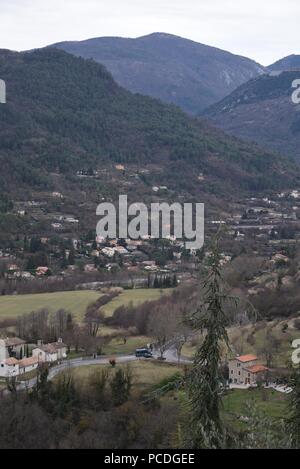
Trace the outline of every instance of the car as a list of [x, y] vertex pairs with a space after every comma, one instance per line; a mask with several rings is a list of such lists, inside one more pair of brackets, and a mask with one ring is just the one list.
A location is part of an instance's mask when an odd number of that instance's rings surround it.
[[141, 349], [136, 349], [135, 354], [136, 357], [139, 358], [153, 358], [153, 354], [152, 353], [149, 349], [145, 348], [139, 348]]

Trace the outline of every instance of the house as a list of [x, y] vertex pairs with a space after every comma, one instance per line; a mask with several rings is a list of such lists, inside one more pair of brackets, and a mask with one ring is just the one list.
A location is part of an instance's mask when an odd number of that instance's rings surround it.
[[16, 358], [10, 357], [0, 362], [0, 376], [3, 377], [8, 378], [12, 377], [20, 375], [19, 374], [19, 362]]
[[56, 348], [54, 347], [50, 344], [45, 344], [47, 345], [41, 345], [33, 350], [32, 353], [33, 357], [37, 358], [39, 362], [48, 363], [53, 363], [57, 361], [58, 361], [58, 356]]
[[69, 217], [65, 217], [65, 219], [64, 219], [67, 223], [74, 224], [78, 224], [79, 222], [79, 220], [71, 216]]
[[34, 278], [34, 277], [31, 273], [26, 271], [23, 271], [19, 273], [18, 278], [21, 278], [26, 280], [30, 280]]
[[57, 342], [44, 345], [42, 344], [34, 349], [31, 357], [25, 357], [25, 342], [18, 338], [0, 339], [0, 377], [10, 378], [15, 376], [19, 376], [37, 369], [40, 363], [54, 363], [67, 357], [67, 347], [63, 342], [61, 338]]
[[97, 244], [101, 244], [105, 243], [106, 239], [105, 237], [101, 236], [97, 236], [96, 238], [96, 242]]
[[278, 263], [283, 264], [287, 264], [289, 262], [289, 258], [286, 256], [280, 253], [276, 253], [272, 258], [270, 262], [273, 264], [277, 264]]
[[52, 194], [51, 194], [53, 198], [63, 199], [64, 198], [62, 194], [59, 192], [52, 192]]
[[44, 266], [41, 266], [37, 267], [36, 271], [36, 275], [39, 276], [43, 276], [47, 275], [50, 271], [48, 267]]
[[125, 248], [122, 246], [116, 246], [114, 249], [115, 253], [119, 254], [120, 255], [125, 255], [129, 253], [129, 251]]
[[86, 264], [84, 267], [84, 272], [87, 273], [92, 273], [97, 272], [97, 269], [94, 264]]
[[63, 343], [62, 339], [58, 339], [58, 341], [54, 343], [45, 344], [41, 344], [36, 348], [32, 352], [32, 356], [38, 358], [38, 362], [53, 363], [63, 359], [67, 357], [67, 346]]
[[263, 381], [265, 380], [268, 369], [264, 366], [258, 363], [258, 357], [255, 355], [249, 354], [247, 355], [239, 356], [229, 361], [229, 380], [231, 384], [246, 385], [256, 385], [259, 381]]
[[36, 357], [28, 357], [30, 358], [25, 358], [21, 360], [18, 362], [19, 368], [19, 373], [20, 375], [23, 374], [30, 372], [38, 368], [39, 363], [39, 359]]
[[114, 248], [106, 247], [102, 249], [101, 253], [107, 257], [111, 258], [114, 257], [115, 253], [115, 249]]
[[67, 358], [67, 345], [64, 344], [61, 338], [59, 338], [58, 341], [52, 344], [56, 349], [57, 350], [58, 360], [61, 360]]
[[15, 337], [11, 338], [3, 339], [0, 339], [0, 362], [2, 362], [7, 359], [10, 358], [14, 358], [18, 359], [23, 357], [25, 353], [25, 346], [26, 342], [19, 338]]
[[25, 348], [26, 342], [21, 339], [14, 337], [15, 338], [0, 339], [0, 376], [8, 378], [11, 377], [18, 376], [33, 370], [38, 367], [38, 359], [33, 357], [25, 358]]
[[7, 269], [10, 273], [11, 272], [19, 271], [21, 269], [17, 266], [19, 265], [14, 264], [10, 264]]
[[51, 224], [52, 228], [57, 229], [61, 229], [62, 228], [62, 224], [60, 223], [53, 223]]

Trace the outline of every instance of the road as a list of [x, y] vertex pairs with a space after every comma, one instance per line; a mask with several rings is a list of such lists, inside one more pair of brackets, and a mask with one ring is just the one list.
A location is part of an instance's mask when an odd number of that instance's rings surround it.
[[[105, 365], [109, 364], [110, 358], [106, 357], [100, 357], [96, 358], [80, 358], [69, 360], [64, 361], [58, 365], [51, 368], [49, 370], [48, 380], [53, 380], [56, 376], [62, 372], [70, 369], [84, 366], [99, 365]], [[32, 388], [36, 383], [36, 378], [20, 383], [17, 387], [18, 392], [19, 391]], [[126, 363], [138, 360], [134, 355], [125, 355], [116, 357], [117, 363]]]
[[[110, 357], [103, 357], [91, 358], [80, 358], [69, 360], [64, 361], [58, 365], [53, 367], [49, 369], [48, 379], [53, 380], [56, 376], [62, 372], [70, 369], [84, 366], [99, 365], [105, 365], [109, 364]], [[120, 356], [116, 356], [116, 363], [129, 363], [135, 361], [142, 360], [144, 361], [148, 359], [145, 359], [136, 358], [135, 355], [124, 355]], [[172, 348], [165, 352], [166, 363], [178, 363], [178, 359], [177, 355], [176, 350]], [[21, 383], [17, 385], [17, 390], [20, 391], [32, 388], [36, 385], [36, 378]], [[179, 364], [188, 364], [192, 362], [185, 358], [181, 358]], [[152, 358], [156, 359], [160, 356], [155, 350]]]

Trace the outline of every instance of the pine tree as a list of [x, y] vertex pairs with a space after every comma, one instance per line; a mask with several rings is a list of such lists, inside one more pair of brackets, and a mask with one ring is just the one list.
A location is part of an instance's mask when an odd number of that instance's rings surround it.
[[227, 320], [224, 305], [229, 298], [224, 291], [222, 278], [220, 270], [220, 257], [218, 245], [218, 238], [216, 238], [209, 260], [208, 273], [206, 278], [202, 285], [204, 298], [203, 302], [193, 317], [193, 325], [196, 330], [206, 333], [204, 341], [197, 349], [192, 370], [188, 379], [188, 394], [190, 405], [190, 418], [187, 442], [188, 446], [196, 449], [205, 448], [223, 448], [225, 434], [220, 415], [221, 404], [222, 378], [220, 369], [221, 361], [221, 343], [229, 344], [226, 328]]
[[70, 265], [74, 265], [75, 263], [75, 253], [74, 248], [71, 248], [70, 252], [69, 253], [68, 261]]
[[290, 385], [292, 389], [292, 392], [290, 396], [289, 409], [290, 407], [290, 414], [288, 420], [288, 432], [291, 437], [291, 446], [296, 449], [300, 449], [300, 367], [298, 366], [293, 372]]
[[175, 287], [177, 287], [178, 283], [177, 277], [176, 274], [174, 274], [172, 282], [172, 286]]

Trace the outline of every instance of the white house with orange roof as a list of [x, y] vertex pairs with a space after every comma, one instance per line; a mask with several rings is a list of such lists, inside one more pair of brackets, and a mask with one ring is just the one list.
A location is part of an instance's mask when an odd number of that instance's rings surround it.
[[1, 361], [0, 366], [0, 377], [10, 378], [11, 377], [18, 376], [19, 374], [19, 362], [16, 358], [12, 357], [5, 359]]
[[258, 357], [252, 354], [238, 356], [237, 357], [229, 361], [229, 380], [230, 384], [245, 385], [256, 385], [260, 381], [265, 381], [268, 368], [263, 365], [259, 364]]
[[39, 365], [39, 359], [36, 357], [30, 356], [32, 357], [24, 358], [19, 361], [19, 373], [20, 375], [33, 371], [37, 369]]
[[63, 342], [60, 337], [57, 342], [53, 343], [45, 344], [40, 344], [32, 351], [32, 355], [38, 359], [41, 364], [43, 362], [48, 363], [53, 363], [65, 359], [67, 356], [67, 346]]

